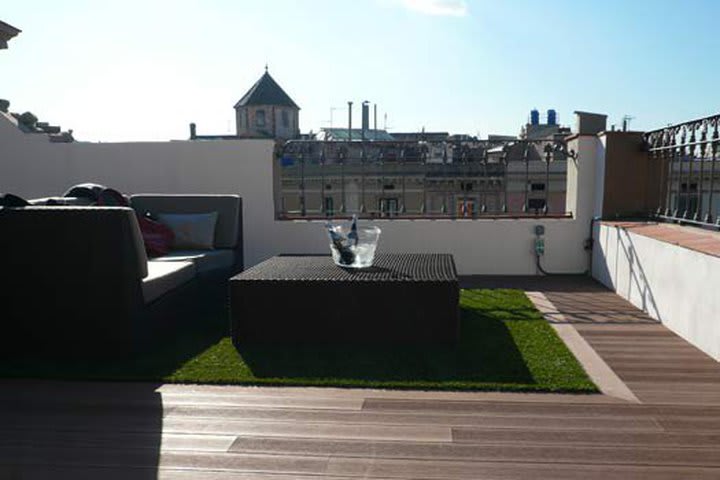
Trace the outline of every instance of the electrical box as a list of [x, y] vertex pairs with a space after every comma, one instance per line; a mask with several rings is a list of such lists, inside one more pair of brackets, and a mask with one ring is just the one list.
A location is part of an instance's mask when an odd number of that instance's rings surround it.
[[544, 239], [539, 237], [535, 239], [535, 251], [538, 256], [540, 256], [544, 255], [545, 247]]

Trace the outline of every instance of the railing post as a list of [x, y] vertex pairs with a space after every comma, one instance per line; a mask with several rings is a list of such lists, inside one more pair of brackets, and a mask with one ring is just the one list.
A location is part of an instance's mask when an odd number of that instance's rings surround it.
[[300, 212], [302, 217], [306, 217], [306, 203], [305, 180], [305, 158], [304, 153], [302, 150], [299, 155], [300, 165]]
[[483, 175], [484, 185], [482, 195], [482, 204], [480, 210], [482, 214], [487, 214], [487, 197], [488, 189], [490, 184], [488, 172], [488, 161], [487, 150], [483, 149], [482, 161], [483, 169]]
[[545, 149], [545, 179], [545, 200], [543, 208], [543, 212], [546, 216], [549, 211], [549, 200], [550, 178], [550, 165], [551, 159], [553, 155], [553, 146], [550, 144], [546, 144]]
[[360, 214], [364, 214], [366, 211], [366, 205], [365, 207], [366, 199], [365, 191], [366, 177], [366, 155], [365, 142], [363, 139], [361, 150], [361, 195]]
[[502, 150], [500, 161], [503, 169], [503, 198], [502, 213], [508, 213], [508, 187], [509, 181], [508, 162], [508, 158], [507, 149], [505, 145]]
[[320, 192], [320, 212], [322, 216], [327, 214], [325, 206], [325, 145], [323, 144], [321, 148], [319, 160], [320, 178], [321, 183]]
[[[710, 224], [713, 220], [713, 209], [714, 205], [713, 201], [714, 193], [714, 184], [716, 169], [716, 164], [718, 149], [720, 142], [720, 119], [715, 119], [714, 124], [714, 131], [712, 137], [712, 142], [711, 146], [712, 158], [710, 174], [709, 199], [708, 202], [708, 212], [704, 221]], [[720, 215], [717, 215], [719, 223], [720, 221]]]
[[701, 221], [703, 217], [702, 213], [703, 205], [703, 196], [704, 188], [703, 190], [704, 178], [704, 167], [707, 144], [707, 123], [703, 122], [701, 129], [701, 135], [699, 148], [700, 152], [700, 161], [699, 176], [697, 190], [697, 204], [693, 219], [696, 221]]
[[529, 190], [530, 186], [529, 173], [529, 143], [526, 139], [525, 144], [525, 148], [524, 152], [523, 159], [525, 166], [524, 196], [524, 202], [522, 212], [527, 213], [529, 209]]
[[402, 191], [401, 196], [401, 204], [399, 207], [399, 214], [402, 215], [405, 213], [406, 205], [406, 174], [404, 173], [405, 157], [405, 147], [403, 146], [400, 151], [399, 159], [399, 163], [401, 180], [401, 187]]
[[340, 213], [342, 214], [346, 213], [346, 196], [345, 173], [345, 167], [346, 153], [343, 146], [341, 146], [338, 152], [338, 158], [340, 163], [341, 177], [341, 198]]

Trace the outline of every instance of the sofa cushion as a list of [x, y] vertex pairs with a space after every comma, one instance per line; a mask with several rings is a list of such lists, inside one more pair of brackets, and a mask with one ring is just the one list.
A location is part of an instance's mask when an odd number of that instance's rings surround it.
[[206, 213], [184, 214], [174, 214], [158, 213], [156, 216], [158, 221], [172, 230], [174, 237], [172, 244], [172, 249], [190, 249], [209, 250], [214, 248], [215, 229], [218, 215], [216, 211]]
[[192, 280], [195, 275], [195, 267], [193, 262], [160, 262], [153, 260], [147, 262], [148, 273], [147, 277], [142, 280], [142, 290], [145, 303], [149, 303], [157, 299], [166, 293]]
[[199, 195], [143, 194], [131, 195], [131, 206], [141, 215], [151, 214], [170, 213], [180, 214], [218, 212], [218, 218], [215, 233], [214, 248], [236, 248], [242, 231], [241, 219], [242, 201], [241, 197], [237, 195]]
[[229, 269], [234, 265], [235, 259], [234, 251], [227, 249], [220, 249], [218, 250], [203, 251], [197, 250], [181, 250], [173, 251], [166, 255], [153, 259], [154, 262], [167, 262], [192, 261], [195, 265], [197, 272], [201, 274], [216, 270]]

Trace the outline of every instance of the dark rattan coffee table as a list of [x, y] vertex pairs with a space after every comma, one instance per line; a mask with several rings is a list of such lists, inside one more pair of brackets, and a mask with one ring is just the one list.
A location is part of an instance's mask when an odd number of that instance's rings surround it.
[[231, 311], [231, 326], [233, 342], [311, 342], [392, 343], [455, 343], [459, 334], [459, 288], [453, 256], [446, 254], [377, 254], [373, 268], [360, 270], [345, 269], [335, 265], [330, 256], [280, 256], [274, 257], [230, 279]]

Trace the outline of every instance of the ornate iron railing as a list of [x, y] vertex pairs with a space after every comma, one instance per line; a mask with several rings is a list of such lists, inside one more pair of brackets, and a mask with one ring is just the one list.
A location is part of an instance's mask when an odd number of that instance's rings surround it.
[[358, 141], [348, 142], [296, 140], [287, 142], [279, 150], [277, 156], [278, 187], [276, 191], [276, 217], [282, 219], [344, 217], [353, 214], [368, 218], [470, 218], [544, 216], [565, 216], [566, 161], [569, 154], [563, 140], [512, 141], [508, 142], [472, 141], [458, 142]]
[[720, 228], [720, 165], [717, 160], [720, 153], [720, 114], [674, 125], [646, 133], [645, 138], [652, 159], [659, 163], [661, 181], [658, 186], [660, 201], [655, 216], [662, 220], [692, 224], [704, 227]]

